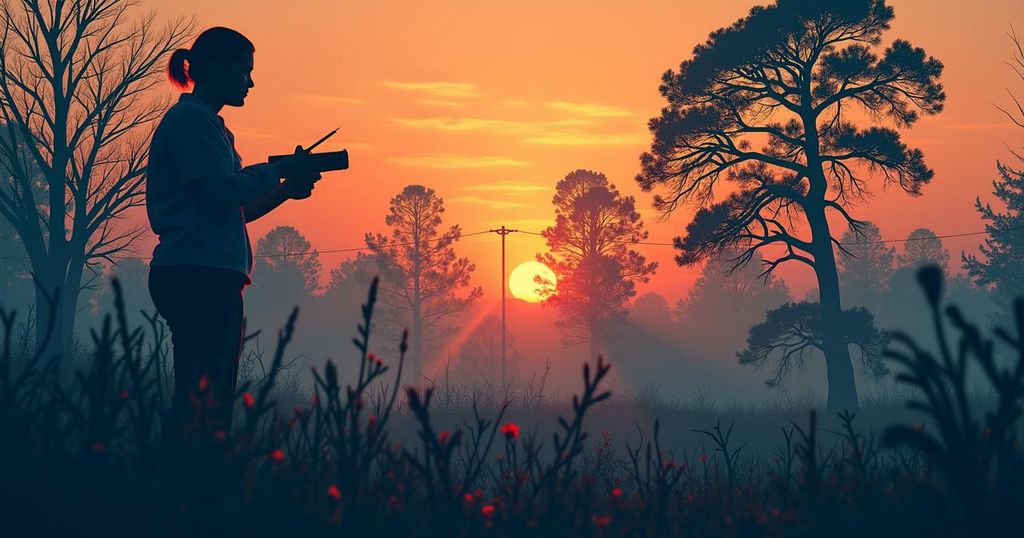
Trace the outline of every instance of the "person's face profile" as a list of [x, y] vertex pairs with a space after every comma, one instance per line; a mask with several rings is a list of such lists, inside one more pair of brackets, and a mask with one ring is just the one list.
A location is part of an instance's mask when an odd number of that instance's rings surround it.
[[250, 88], [254, 87], [254, 83], [252, 77], [252, 72], [254, 68], [254, 59], [252, 54], [248, 54], [244, 59], [232, 63], [226, 67], [223, 78], [223, 89], [225, 100], [225, 104], [238, 107], [242, 106]]

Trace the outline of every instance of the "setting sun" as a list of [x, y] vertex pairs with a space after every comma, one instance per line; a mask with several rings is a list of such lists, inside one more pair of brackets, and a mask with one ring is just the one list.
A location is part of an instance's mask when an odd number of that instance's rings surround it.
[[509, 290], [515, 298], [531, 303], [541, 302], [544, 298], [539, 291], [540, 285], [535, 280], [535, 276], [539, 276], [552, 282], [557, 283], [556, 277], [552, 270], [540, 262], [532, 261], [528, 261], [522, 263], [515, 268], [510, 275], [509, 280]]

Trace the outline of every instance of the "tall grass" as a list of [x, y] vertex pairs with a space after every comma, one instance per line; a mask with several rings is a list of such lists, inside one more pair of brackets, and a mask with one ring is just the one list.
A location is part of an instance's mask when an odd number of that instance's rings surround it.
[[[160, 536], [236, 535], [241, 536], [553, 536], [955, 536], [1020, 528], [1024, 454], [1020, 446], [1020, 407], [1024, 392], [1024, 302], [1014, 303], [1016, 327], [986, 336], [954, 307], [942, 308], [940, 277], [924, 270], [921, 279], [936, 332], [937, 353], [903, 335], [889, 355], [913, 397], [907, 406], [928, 416], [925, 422], [891, 423], [879, 439], [862, 429], [857, 414], [841, 413], [830, 430], [814, 412], [781, 428], [771, 453], [738, 441], [732, 420], [716, 421], [692, 432], [703, 440], [679, 451], [666, 447], [662, 435], [673, 426], [656, 419], [616, 452], [615, 439], [606, 433], [592, 439], [587, 431], [594, 411], [612, 396], [603, 388], [610, 366], [601, 360], [583, 365], [580, 388], [548, 431], [526, 428], [509, 420], [518, 403], [464, 401], [468, 418], [455, 427], [443, 428], [457, 399], [444, 390], [440, 414], [436, 389], [402, 388], [406, 343], [395, 358], [376, 356], [371, 331], [378, 285], [372, 283], [354, 342], [357, 378], [340, 380], [336, 363], [313, 371], [314, 389], [305, 402], [284, 404], [275, 390], [299, 313], [294, 310], [282, 330], [265, 375], [243, 381], [235, 395], [236, 425], [232, 431], [211, 430], [196, 422], [193, 445], [162, 440], [161, 424], [169, 400], [168, 363], [162, 323], [150, 316], [145, 329], [128, 327], [120, 287], [115, 285], [116, 313], [92, 333], [92, 360], [68, 372], [59, 357], [42, 357], [17, 346], [16, 315], [0, 309], [4, 351], [0, 361], [0, 526], [12, 536], [54, 534]], [[968, 396], [966, 376], [970, 364], [980, 367], [995, 396], [986, 410]], [[1007, 368], [993, 360], [996, 345], [1009, 347], [1017, 359]], [[401, 436], [395, 428], [398, 419], [415, 424], [414, 436]], [[193, 402], [201, 410], [207, 395], [196, 386]], [[706, 408], [706, 394], [693, 401]]]

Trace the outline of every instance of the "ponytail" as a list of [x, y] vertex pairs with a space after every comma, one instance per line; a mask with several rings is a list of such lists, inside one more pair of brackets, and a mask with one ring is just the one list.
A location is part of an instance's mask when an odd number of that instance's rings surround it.
[[178, 49], [173, 52], [168, 63], [167, 74], [171, 83], [182, 90], [187, 89], [189, 85], [200, 81], [209, 74], [212, 74], [232, 62], [237, 61], [254, 52], [255, 48], [250, 40], [237, 31], [222, 27], [213, 27], [201, 33], [189, 49]]
[[172, 84], [182, 90], [187, 89], [191, 81], [186, 68], [185, 62], [189, 59], [189, 49], [177, 49], [172, 54], [169, 61], [167, 71], [168, 77]]

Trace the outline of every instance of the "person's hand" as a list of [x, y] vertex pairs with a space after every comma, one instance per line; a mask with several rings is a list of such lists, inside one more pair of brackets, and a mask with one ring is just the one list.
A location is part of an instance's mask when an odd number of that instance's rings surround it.
[[304, 199], [310, 197], [315, 183], [322, 177], [316, 164], [315, 159], [300, 146], [297, 146], [293, 155], [276, 162], [274, 165], [278, 170], [280, 176], [285, 178], [282, 188], [290, 199]]
[[279, 177], [287, 179], [292, 178], [311, 178], [314, 176], [319, 176], [319, 168], [314, 157], [303, 149], [301, 146], [296, 146], [294, 154], [279, 160], [272, 164], [278, 172]]
[[311, 197], [315, 182], [321, 178], [321, 174], [317, 173], [313, 176], [308, 178], [286, 178], [282, 186], [287, 196], [292, 199], [303, 199]]

